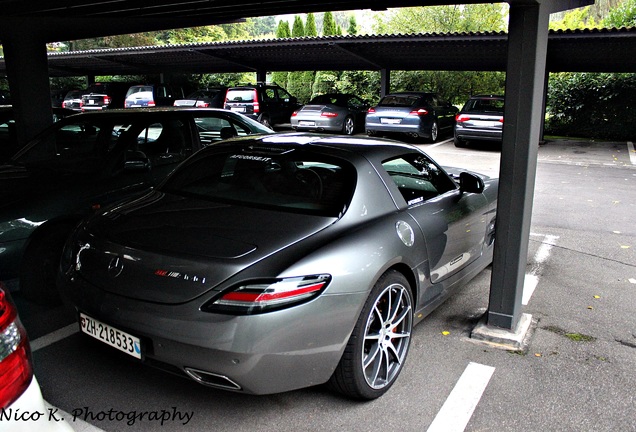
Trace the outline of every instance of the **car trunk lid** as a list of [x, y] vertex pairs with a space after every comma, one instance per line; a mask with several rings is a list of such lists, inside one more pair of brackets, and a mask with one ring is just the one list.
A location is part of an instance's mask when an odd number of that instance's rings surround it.
[[83, 278], [102, 289], [112, 293], [140, 300], [170, 304], [187, 302], [207, 292], [238, 272], [271, 255], [323, 229], [334, 222], [334, 218], [319, 217], [207, 202], [183, 198], [179, 200], [170, 199], [170, 206], [161, 201], [126, 213], [115, 213], [108, 215], [115, 223], [104, 217], [90, 227], [96, 235], [84, 243], [77, 259], [77, 267]]

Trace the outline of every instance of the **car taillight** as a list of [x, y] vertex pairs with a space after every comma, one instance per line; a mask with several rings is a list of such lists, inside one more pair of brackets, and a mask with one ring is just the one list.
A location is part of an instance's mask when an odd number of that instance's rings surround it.
[[498, 121], [503, 124], [504, 120], [503, 116], [502, 119], [501, 117]]
[[107, 96], [105, 96], [104, 99], [104, 105], [109, 105], [111, 102], [111, 97]]
[[420, 109], [414, 110], [413, 110], [408, 114], [410, 115], [414, 115], [421, 116], [426, 115], [428, 114], [428, 110], [421, 108]]
[[457, 114], [456, 117], [456, 122], [461, 123], [470, 120], [470, 118], [468, 115], [464, 114]]
[[299, 111], [298, 110], [294, 111], [291, 115], [291, 117], [294, 117], [298, 115]]
[[368, 113], [374, 113], [376, 112], [375, 108], [372, 107], [368, 109]]
[[328, 275], [315, 275], [311, 276], [298, 277], [261, 281], [255, 281], [242, 284], [225, 292], [202, 307], [202, 311], [226, 313], [241, 315], [249, 315], [263, 313], [281, 309], [307, 301], [319, 295], [326, 287], [332, 278]]
[[322, 112], [321, 115], [321, 117], [327, 117], [331, 118], [339, 116], [338, 115], [338, 113], [332, 112]]
[[67, 102], [65, 101], [62, 102], [62, 107], [65, 108], [67, 108]]
[[260, 112], [260, 107], [259, 105], [257, 92], [256, 90], [252, 91], [254, 92], [253, 101], [254, 99], [253, 108], [253, 112], [256, 113]]
[[196, 102], [195, 106], [199, 108], [205, 108], [209, 107], [209, 103], [208, 103], [204, 101], [196, 101]]
[[147, 106], [150, 107], [154, 107], [156, 106], [154, 100], [149, 100]]
[[0, 284], [0, 407], [5, 408], [15, 401], [26, 389], [29, 385], [33, 376], [33, 372], [31, 360], [31, 355], [26, 332], [17, 315], [17, 310], [12, 302]]

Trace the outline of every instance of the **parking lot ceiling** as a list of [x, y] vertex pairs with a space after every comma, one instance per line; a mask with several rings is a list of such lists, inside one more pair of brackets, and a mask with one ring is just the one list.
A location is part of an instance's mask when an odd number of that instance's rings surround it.
[[379, 10], [402, 7], [505, 2], [513, 4], [545, 3], [554, 12], [593, 3], [594, 0], [504, 0], [498, 1], [476, 0], [272, 0], [29, 0], [0, 0], [0, 39], [17, 31], [27, 29], [31, 37], [37, 37], [46, 42], [54, 42], [119, 34], [124, 34], [235, 22], [251, 17], [366, 9]]
[[[507, 35], [503, 33], [461, 33], [457, 34], [429, 34], [319, 37], [257, 40], [141, 47], [54, 53], [48, 54], [49, 76], [132, 75], [166, 72], [201, 73], [220, 73], [254, 71], [260, 68], [268, 71], [315, 70], [440, 70], [505, 71], [507, 51]], [[551, 72], [636, 72], [636, 29], [623, 28], [550, 32], [547, 57], [547, 69]], [[0, 73], [6, 73], [5, 61], [0, 57]]]

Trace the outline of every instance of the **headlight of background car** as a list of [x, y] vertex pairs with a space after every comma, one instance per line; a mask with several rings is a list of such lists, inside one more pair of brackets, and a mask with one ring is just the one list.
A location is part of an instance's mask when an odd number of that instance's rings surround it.
[[309, 276], [246, 282], [223, 292], [202, 307], [202, 311], [242, 315], [249, 315], [270, 312], [302, 303], [318, 296], [327, 286], [332, 278], [329, 274]]

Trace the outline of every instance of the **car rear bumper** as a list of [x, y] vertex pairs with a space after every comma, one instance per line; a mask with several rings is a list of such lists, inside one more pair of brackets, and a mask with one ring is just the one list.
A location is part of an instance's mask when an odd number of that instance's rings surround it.
[[140, 338], [142, 346], [142, 362], [191, 378], [200, 383], [217, 388], [254, 394], [277, 393], [320, 384], [328, 380], [337, 366], [366, 297], [365, 292], [341, 295], [322, 295], [307, 303], [274, 312], [248, 316], [241, 316], [201, 312], [200, 307], [206, 301], [201, 299], [181, 305], [165, 305], [136, 301], [107, 293], [77, 278], [71, 285], [62, 283], [62, 296], [80, 311], [102, 322]]
[[477, 129], [473, 128], [469, 129], [463, 128], [455, 128], [455, 138], [463, 140], [483, 140], [502, 141], [502, 131], [500, 130]]
[[342, 122], [336, 123], [332, 121], [328, 121], [317, 118], [319, 119], [303, 120], [292, 119], [291, 124], [292, 129], [302, 131], [323, 131], [338, 132], [342, 131]]

